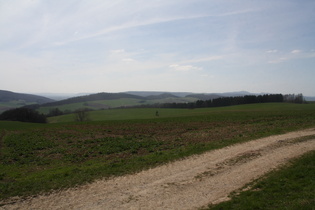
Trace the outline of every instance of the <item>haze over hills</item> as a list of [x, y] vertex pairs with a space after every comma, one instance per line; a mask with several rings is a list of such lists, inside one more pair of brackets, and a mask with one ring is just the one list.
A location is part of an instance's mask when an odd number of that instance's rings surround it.
[[[90, 94], [86, 93], [78, 94], [42, 94], [46, 96], [41, 96], [30, 94], [15, 93], [10, 91], [0, 91], [0, 112], [10, 109], [28, 105], [37, 105], [42, 113], [47, 113], [49, 109], [57, 108], [57, 107], [64, 111], [73, 111], [76, 109], [84, 108], [91, 109], [103, 109], [121, 107], [136, 106], [148, 104], [165, 103], [184, 103], [193, 102], [199, 100], [207, 100], [227, 96], [251, 94], [247, 92], [238, 92], [218, 94], [210, 94], [204, 93], [198, 94], [190, 92], [172, 92], [150, 91], [130, 91], [118, 93], [106, 93], [106, 92]], [[49, 96], [53, 96], [54, 99], [50, 99]], [[53, 100], [58, 98], [62, 100]]]
[[[198, 95], [202, 98], [202, 97], [207, 96], [220, 97], [227, 96], [225, 97], [236, 96], [253, 95], [257, 95], [257, 93], [252, 93], [245, 91], [226, 92], [224, 93], [201, 93], [185, 92], [181, 92], [161, 91], [124, 91], [126, 92], [114, 93], [115, 94], [119, 94], [123, 93], [137, 96], [146, 97], [150, 96], [150, 97], [159, 95], [170, 94], [177, 97], [186, 97], [191, 96], [199, 98]], [[39, 93], [38, 95], [52, 99], [56, 101], [64, 100], [66, 99], [84, 96], [94, 95], [99, 93], [78, 93], [74, 94], [68, 93]], [[107, 92], [102, 92], [105, 93]]]
[[[182, 99], [186, 98], [188, 102], [199, 100], [207, 100], [221, 97], [238, 96], [250, 95], [251, 93], [243, 91], [241, 92], [236, 92], [217, 94], [209, 93], [211, 94], [202, 93], [204, 94], [198, 94], [186, 92], [181, 93], [179, 92], [162, 92], [140, 91], [127, 91], [129, 92], [113, 93], [107, 93], [105, 92], [92, 94], [81, 96], [73, 97], [66, 99], [45, 104], [42, 106], [50, 106], [63, 105], [75, 103], [89, 102], [92, 101], [110, 100], [129, 99], [133, 99], [142, 100], [142, 102], [146, 100], [156, 100], [169, 99], [169, 101], [165, 101], [165, 103], [174, 101], [174, 99]], [[255, 93], [251, 95], [256, 95]]]
[[139, 92], [138, 91], [139, 95], [131, 94], [129, 92], [115, 93], [107, 93], [103, 92], [103, 93], [90, 94], [90, 95], [74, 97], [66, 99], [41, 105], [39, 109], [41, 113], [47, 113], [49, 110], [57, 108], [64, 112], [68, 112], [73, 111], [79, 109], [86, 109], [93, 110], [113, 108], [137, 106], [154, 104], [173, 103], [184, 103], [193, 102], [198, 100], [198, 98], [192, 97], [181, 97], [174, 95], [171, 93], [163, 93], [151, 95], [144, 92]]
[[[84, 108], [93, 110], [113, 108], [145, 105], [152, 104], [175, 103], [185, 103], [194, 102], [198, 100], [208, 100], [223, 97], [229, 97], [251, 95], [260, 95], [258, 94], [244, 91], [220, 93], [203, 93], [181, 92], [171, 92], [149, 91], [130, 91], [118, 93], [106, 93], [106, 92], [90, 94], [71, 94], [76, 97], [71, 97], [61, 100], [54, 100], [47, 97], [30, 94], [17, 93], [9, 91], [0, 90], [0, 112], [10, 109], [28, 105], [37, 105], [38, 109], [43, 113], [48, 113], [50, 109], [59, 108], [63, 111], [72, 111]], [[315, 97], [304, 97], [308, 101], [314, 101]], [[58, 98], [58, 94], [53, 94], [54, 98]], [[60, 98], [67, 96], [61, 93]]]
[[114, 100], [123, 98], [142, 99], [143, 99], [143, 97], [125, 93], [107, 93], [103, 92], [103, 93], [90, 94], [90, 95], [74, 97], [63, 100], [58, 101], [45, 104], [43, 106], [59, 105], [63, 105], [67, 104], [85, 102], [93, 101], [108, 100]]
[[257, 95], [256, 93], [252, 93], [245, 91], [228, 92], [224, 93], [202, 93], [184, 92], [173, 92], [163, 91], [165, 92], [157, 91], [127, 91], [126, 93], [132, 94], [135, 95], [144, 96], [142, 97], [151, 96], [165, 94], [170, 94], [179, 97], [186, 97], [190, 96], [195, 97], [201, 96], [199, 97], [207, 96], [220, 97], [227, 96], [225, 97], [234, 96], [255, 95]]

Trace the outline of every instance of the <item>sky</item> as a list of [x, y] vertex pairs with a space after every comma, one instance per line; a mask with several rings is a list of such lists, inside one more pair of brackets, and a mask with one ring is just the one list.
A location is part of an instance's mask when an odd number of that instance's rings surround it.
[[217, 93], [239, 91], [248, 91], [254, 93], [301, 93], [307, 96], [315, 96], [315, 0], [309, 0], [180, 0], [54, 0], [0, 0], [0, 89], [26, 93], [83, 93], [141, 91], [162, 91], [208, 93]]

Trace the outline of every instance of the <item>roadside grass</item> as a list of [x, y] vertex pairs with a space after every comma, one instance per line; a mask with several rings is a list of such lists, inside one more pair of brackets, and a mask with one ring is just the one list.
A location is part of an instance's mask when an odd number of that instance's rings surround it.
[[[175, 109], [169, 110], [159, 110], [163, 117], [155, 117], [152, 109], [131, 109], [115, 110], [117, 116], [113, 115], [112, 120], [102, 121], [92, 121], [80, 123], [67, 123], [39, 124], [12, 122], [0, 122], [0, 199], [5, 199], [14, 196], [27, 196], [72, 187], [99, 179], [136, 172], [195, 154], [262, 137], [315, 126], [315, 105], [266, 104], [240, 106], [211, 109], [179, 110]], [[140, 119], [144, 117], [149, 113], [151, 119]]]
[[266, 175], [250, 185], [250, 190], [243, 191], [239, 193], [235, 193], [231, 195], [231, 200], [215, 205], [209, 205], [209, 209], [213, 210], [220, 209], [220, 210], [227, 209], [242, 209], [246, 210], [253, 209], [279, 209], [294, 210], [298, 209], [309, 210], [313, 210], [315, 205], [315, 181], [314, 177], [315, 171], [315, 151], [312, 151], [295, 160], [291, 161], [291, 163], [281, 168]]

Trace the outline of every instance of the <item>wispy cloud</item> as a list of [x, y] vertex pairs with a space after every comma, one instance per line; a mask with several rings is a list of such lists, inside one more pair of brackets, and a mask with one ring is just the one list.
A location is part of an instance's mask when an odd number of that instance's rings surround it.
[[223, 59], [225, 57], [222, 55], [217, 55], [213, 56], [210, 56], [198, 58], [186, 60], [181, 63], [196, 63], [203, 62], [214, 61]]
[[267, 62], [273, 64], [282, 63], [288, 61], [302, 59], [315, 57], [315, 53], [310, 50], [311, 51], [305, 52], [307, 51], [303, 52], [302, 50], [294, 49], [296, 50], [292, 50], [289, 52], [283, 52], [278, 55], [273, 57], [274, 58], [270, 60]]
[[[257, 11], [257, 9], [247, 9], [243, 10], [237, 10], [229, 12], [223, 13], [217, 13], [211, 14], [207, 13], [201, 14], [177, 14], [167, 13], [162, 15], [162, 13], [148, 18], [136, 18], [125, 15], [123, 20], [117, 21], [116, 19], [101, 25], [98, 29], [91, 33], [86, 33], [80, 36], [80, 35], [73, 37], [67, 40], [55, 42], [56, 45], [63, 45], [69, 43], [97, 37], [109, 34], [115, 32], [128, 29], [140, 27], [153, 25], [186, 20], [190, 20], [206, 18], [217, 17], [225, 17], [239, 15], [247, 13], [251, 13]], [[144, 11], [140, 9], [139, 13], [141, 14]]]
[[125, 51], [125, 49], [119, 49], [115, 50], [111, 50], [110, 52], [114, 54], [118, 54], [126, 52]]
[[295, 49], [296, 50], [292, 50], [291, 53], [294, 54], [298, 54], [302, 52], [301, 50]]
[[203, 69], [200, 67], [189, 65], [185, 65], [173, 64], [169, 66], [172, 70], [181, 72], [194, 71], [198, 71]]
[[266, 51], [266, 53], [277, 53], [279, 51], [275, 49], [271, 50]]
[[273, 64], [281, 63], [290, 59], [286, 57], [279, 57], [281, 58], [277, 58], [273, 60], [268, 61], [268, 63]]
[[139, 27], [170, 22], [175, 21], [183, 20], [196, 19], [201, 18], [210, 17], [210, 15], [194, 15], [192, 16], [187, 16], [167, 17], [162, 17], [154, 18], [146, 20], [127, 20], [123, 23], [116, 25], [110, 24], [99, 30], [95, 32], [71, 38], [67, 40], [55, 42], [54, 44], [60, 46], [60, 45], [64, 45], [68, 43], [89, 39], [101, 36], [118, 31]]
[[123, 61], [126, 62], [134, 62], [135, 60], [131, 58], [124, 58]]

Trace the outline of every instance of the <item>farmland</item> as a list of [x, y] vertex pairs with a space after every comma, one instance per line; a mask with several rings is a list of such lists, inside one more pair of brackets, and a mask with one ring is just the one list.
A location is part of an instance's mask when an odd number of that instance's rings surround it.
[[182, 103], [193, 102], [197, 100], [197, 98], [189, 97], [178, 98], [176, 97], [166, 97], [168, 98], [156, 99], [145, 99], [127, 98], [111, 99], [105, 100], [101, 100], [89, 101], [85, 102], [71, 103], [62, 105], [52, 106], [54, 105], [48, 106], [42, 106], [37, 110], [41, 113], [47, 114], [52, 109], [57, 108], [64, 112], [72, 112], [78, 109], [100, 110], [102, 109], [115, 108], [123, 107], [138, 106], [152, 104], [174, 103]]
[[[314, 104], [307, 104], [299, 105], [301, 104], [278, 103], [270, 103], [268, 104], [251, 104], [239, 106], [235, 106], [212, 108], [190, 109], [171, 109], [165, 108], [161, 109], [151, 108], [141, 108], [119, 109], [115, 109], [96, 111], [92, 111], [88, 113], [89, 119], [91, 121], [101, 121], [124, 120], [128, 120], [157, 119], [156, 115], [156, 111], [160, 112], [158, 118], [167, 118], [167, 120], [172, 120], [169, 118], [188, 117], [197, 117], [204, 116], [209, 119], [215, 120], [215, 118], [222, 119], [227, 117], [230, 119], [234, 119], [233, 116], [239, 119], [249, 116], [252, 111], [255, 118], [255, 114], [260, 113], [267, 115], [271, 115], [283, 112], [287, 113], [292, 111], [292, 113], [298, 111], [310, 111], [314, 110]], [[47, 120], [52, 123], [64, 123], [73, 122], [75, 118], [74, 114], [61, 115], [63, 116], [51, 117]]]
[[60, 116], [49, 119], [51, 124], [37, 124], [10, 122], [0, 122], [1, 149], [0, 154], [0, 198], [4, 199], [13, 196], [26, 196], [42, 192], [72, 187], [78, 184], [90, 182], [96, 179], [135, 172], [181, 158], [194, 154], [198, 154], [210, 150], [224, 147], [235, 143], [242, 142], [265, 136], [311, 127], [315, 125], [315, 104], [257, 104], [217, 108], [195, 109], [191, 110], [183, 109], [159, 109], [160, 117], [155, 116], [156, 109], [119, 109], [89, 112], [90, 121], [81, 123], [73, 123], [73, 115]]

